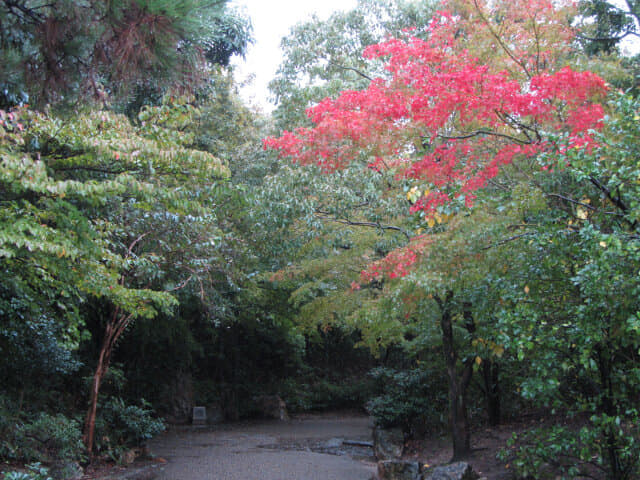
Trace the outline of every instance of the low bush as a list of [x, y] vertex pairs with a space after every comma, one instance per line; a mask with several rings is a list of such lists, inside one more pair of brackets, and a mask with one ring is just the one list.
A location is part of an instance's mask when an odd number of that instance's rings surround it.
[[429, 430], [441, 430], [446, 424], [447, 401], [446, 389], [439, 387], [439, 378], [430, 371], [425, 369], [397, 370], [386, 368], [376, 368], [371, 371], [370, 375], [376, 383], [379, 394], [367, 402], [367, 409], [374, 418], [376, 424], [384, 428], [399, 427], [408, 435], [420, 435]]
[[26, 472], [17, 471], [5, 472], [2, 477], [2, 480], [52, 480], [48, 473], [48, 469], [44, 467], [39, 463], [35, 463], [27, 466], [28, 471]]
[[0, 453], [4, 459], [8, 459], [16, 461], [53, 463], [61, 461], [65, 462], [82, 461], [84, 457], [84, 448], [81, 438], [81, 428], [80, 423], [61, 414], [52, 415], [41, 412], [33, 421], [16, 421], [12, 423], [8, 423], [2, 427], [3, 435], [0, 445]]
[[127, 405], [122, 398], [110, 398], [101, 405], [96, 423], [95, 445], [98, 452], [118, 461], [123, 452], [134, 447], [143, 445], [145, 441], [163, 431], [165, 427], [162, 420], [154, 417], [154, 413], [149, 403], [144, 400], [138, 405]]
[[619, 480], [631, 480], [640, 478], [640, 430], [638, 418], [635, 414], [625, 420], [605, 415], [594, 415], [582, 425], [573, 426], [557, 425], [534, 429], [520, 435], [513, 435], [508, 444], [498, 455], [501, 461], [509, 462], [519, 478], [553, 479], [560, 478], [568, 480], [580, 478], [609, 478]]
[[326, 379], [318, 379], [312, 382], [289, 382], [285, 384], [283, 396], [288, 409], [293, 412], [339, 410], [340, 409], [359, 409], [364, 406], [371, 394], [372, 390], [371, 380], [366, 378], [358, 379], [342, 379], [336, 382]]

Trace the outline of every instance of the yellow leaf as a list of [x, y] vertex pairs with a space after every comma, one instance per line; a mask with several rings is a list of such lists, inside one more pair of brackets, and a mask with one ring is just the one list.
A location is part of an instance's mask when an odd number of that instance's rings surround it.
[[476, 356], [475, 361], [476, 364], [479, 365], [482, 363], [482, 359], [478, 356]]
[[434, 227], [435, 223], [434, 219], [433, 218], [429, 218], [428, 220], [427, 218], [427, 223], [430, 228]]
[[588, 218], [588, 214], [587, 210], [581, 207], [578, 207], [576, 212], [576, 216], [580, 219], [582, 220], [586, 220]]

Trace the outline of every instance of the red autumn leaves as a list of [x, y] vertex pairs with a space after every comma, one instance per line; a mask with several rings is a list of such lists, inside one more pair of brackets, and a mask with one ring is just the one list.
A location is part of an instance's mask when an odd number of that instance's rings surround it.
[[[453, 201], [462, 201], [470, 207], [478, 190], [499, 174], [501, 168], [519, 159], [560, 147], [552, 139], [561, 134], [569, 147], [588, 147], [592, 141], [589, 131], [600, 127], [604, 114], [600, 101], [608, 90], [603, 80], [594, 73], [577, 71], [568, 66], [557, 67], [567, 57], [564, 51], [553, 52], [541, 48], [560, 48], [569, 42], [572, 34], [570, 26], [562, 27], [551, 2], [539, 0], [528, 6], [525, 19], [504, 18], [503, 25], [491, 25], [485, 6], [479, 6], [476, 0], [465, 0], [466, 16], [438, 11], [427, 28], [426, 40], [409, 35], [368, 47], [363, 54], [370, 59], [382, 59], [385, 63], [386, 76], [373, 80], [365, 91], [344, 91], [337, 99], [326, 99], [306, 112], [315, 126], [284, 133], [281, 137], [264, 139], [265, 148], [277, 149], [281, 155], [301, 164], [317, 164], [327, 173], [357, 161], [378, 171], [390, 169], [399, 177], [410, 178], [426, 186], [425, 194], [410, 207], [412, 212], [423, 211], [428, 218]], [[492, 59], [483, 51], [484, 64], [468, 48], [473, 45], [475, 32], [485, 39], [495, 34], [496, 53]], [[536, 18], [552, 24], [552, 40], [542, 38], [545, 26], [537, 27]], [[396, 265], [405, 265], [407, 258], [399, 259]]]

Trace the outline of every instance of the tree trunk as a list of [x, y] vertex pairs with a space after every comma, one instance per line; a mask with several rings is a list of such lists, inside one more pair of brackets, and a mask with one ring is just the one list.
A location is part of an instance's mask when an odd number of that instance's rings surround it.
[[[615, 417], [617, 413], [614, 403], [613, 385], [611, 375], [611, 367], [612, 363], [608, 346], [596, 345], [595, 350], [601, 385], [600, 384], [601, 396], [599, 410], [609, 417]], [[606, 440], [609, 468], [610, 466], [610, 478], [613, 480], [625, 480], [629, 478], [625, 471], [616, 440], [616, 434], [613, 426], [608, 425], [604, 433]]]
[[499, 365], [489, 359], [484, 359], [482, 363], [482, 369], [484, 385], [484, 390], [486, 402], [486, 407], [489, 425], [496, 426], [500, 424], [501, 416], [501, 403], [499, 383]]
[[457, 354], [454, 343], [451, 310], [451, 300], [454, 292], [448, 291], [444, 299], [436, 298], [441, 310], [441, 316], [440, 320], [444, 354], [448, 377], [449, 395], [449, 423], [453, 445], [453, 460], [457, 460], [468, 456], [470, 452], [470, 435], [466, 399], [466, 392], [472, 373], [472, 362], [465, 362], [462, 378], [458, 381], [457, 366]]
[[94, 373], [90, 392], [89, 407], [85, 418], [83, 440], [85, 446], [90, 456], [93, 450], [98, 397], [101, 384], [104, 377], [108, 370], [111, 353], [109, 346], [113, 335], [113, 326], [110, 321], [106, 326], [104, 338], [102, 343], [96, 368]]
[[107, 323], [103, 340], [96, 368], [93, 377], [89, 401], [89, 407], [85, 419], [83, 433], [83, 442], [90, 456], [92, 455], [95, 435], [95, 425], [99, 392], [102, 381], [108, 370], [112, 353], [117, 340], [124, 331], [133, 315], [134, 314], [120, 315], [119, 308], [116, 308], [111, 319]]

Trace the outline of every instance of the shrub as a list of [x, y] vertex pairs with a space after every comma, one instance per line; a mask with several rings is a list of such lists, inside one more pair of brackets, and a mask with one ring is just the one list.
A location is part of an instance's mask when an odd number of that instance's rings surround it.
[[618, 480], [629, 480], [640, 478], [640, 434], [637, 415], [633, 414], [630, 419], [623, 420], [618, 416], [594, 415], [581, 428], [572, 428], [558, 425], [550, 427], [534, 429], [519, 436], [515, 434], [508, 442], [508, 447], [499, 452], [499, 457], [502, 461], [510, 463], [520, 478], [553, 479], [557, 478], [570, 479], [589, 477], [596, 478], [603, 476]]
[[7, 472], [3, 474], [2, 480], [52, 480], [48, 473], [48, 468], [42, 467], [40, 463], [35, 463], [27, 466], [29, 472], [19, 472], [17, 471]]
[[164, 430], [165, 426], [161, 419], [155, 418], [149, 403], [142, 399], [140, 405], [128, 405], [120, 398], [110, 398], [100, 407], [98, 417], [96, 421], [96, 450], [117, 460], [125, 450], [142, 445], [147, 440]]
[[299, 383], [295, 381], [286, 382], [283, 388], [283, 396], [288, 409], [293, 412], [334, 410], [349, 408], [362, 408], [372, 393], [371, 379], [358, 379], [348, 378], [337, 381], [333, 381], [326, 379], [320, 379], [307, 383]]
[[384, 428], [401, 427], [405, 433], [412, 435], [418, 435], [435, 428], [439, 429], [446, 425], [446, 418], [442, 412], [447, 412], [447, 402], [446, 389], [440, 387], [439, 383], [440, 378], [436, 376], [430, 371], [423, 369], [415, 369], [400, 371], [388, 368], [375, 368], [369, 374], [377, 383], [380, 394], [372, 399], [367, 404], [367, 409], [374, 418], [376, 424]]
[[79, 423], [75, 419], [70, 419], [61, 414], [52, 415], [45, 413], [40, 413], [35, 420], [28, 422], [3, 422], [2, 430], [3, 434], [0, 444], [0, 453], [3, 458], [19, 461], [34, 462], [44, 462], [48, 463], [60, 461], [69, 462], [83, 460], [84, 448], [81, 439], [81, 431]]

